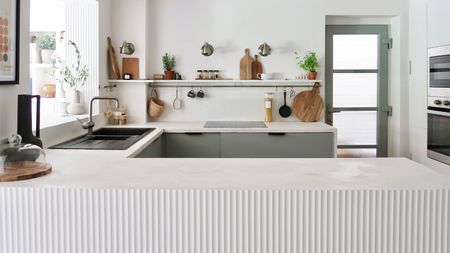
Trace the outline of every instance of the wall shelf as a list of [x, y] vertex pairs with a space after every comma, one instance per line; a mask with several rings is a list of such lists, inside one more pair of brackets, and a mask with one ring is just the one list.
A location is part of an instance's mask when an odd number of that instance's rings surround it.
[[109, 80], [109, 83], [120, 84], [148, 84], [152, 86], [159, 87], [313, 87], [315, 83], [322, 83], [322, 80]]

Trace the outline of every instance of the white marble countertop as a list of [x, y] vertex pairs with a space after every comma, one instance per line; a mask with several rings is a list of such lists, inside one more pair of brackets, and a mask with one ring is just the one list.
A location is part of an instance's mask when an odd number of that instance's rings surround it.
[[162, 158], [153, 159], [137, 158], [128, 158], [144, 148], [164, 132], [190, 132], [194, 131], [227, 132], [270, 132], [274, 131], [295, 132], [335, 132], [335, 129], [322, 123], [270, 123], [266, 129], [203, 129], [204, 122], [197, 123], [150, 123], [142, 125], [130, 125], [126, 127], [152, 127], [156, 129], [127, 150], [123, 151], [83, 150], [46, 150], [48, 162], [53, 165], [53, 172], [47, 176], [25, 181], [0, 183], [0, 187], [58, 187], [81, 188], [140, 188], [163, 189], [285, 189], [396, 189], [450, 189], [450, 178], [440, 174], [424, 166], [404, 158], [356, 159], [184, 159]]

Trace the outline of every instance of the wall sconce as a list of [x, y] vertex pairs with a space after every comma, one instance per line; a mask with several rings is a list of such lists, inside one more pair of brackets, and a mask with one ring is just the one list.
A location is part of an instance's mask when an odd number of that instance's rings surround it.
[[271, 55], [271, 50], [272, 50], [270, 46], [265, 42], [259, 46], [258, 50], [260, 55], [264, 57], [267, 56]]
[[131, 43], [124, 41], [122, 45], [122, 47], [120, 47], [120, 53], [123, 54], [130, 55], [134, 53], [135, 51], [135, 46]]
[[202, 55], [206, 56], [210, 56], [212, 55], [214, 51], [214, 47], [207, 42], [206, 41], [202, 47], [201, 46]]

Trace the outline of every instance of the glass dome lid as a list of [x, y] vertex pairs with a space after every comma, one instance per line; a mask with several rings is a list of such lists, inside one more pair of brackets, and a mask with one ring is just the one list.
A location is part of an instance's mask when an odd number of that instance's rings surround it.
[[44, 169], [47, 165], [44, 150], [38, 146], [30, 144], [23, 144], [21, 136], [13, 133], [9, 139], [9, 143], [4, 145], [0, 145], [0, 175], [3, 173], [13, 172], [13, 170], [35, 170]]

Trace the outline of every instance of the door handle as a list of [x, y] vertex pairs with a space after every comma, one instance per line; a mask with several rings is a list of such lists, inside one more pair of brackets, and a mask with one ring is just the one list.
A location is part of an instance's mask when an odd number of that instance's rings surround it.
[[275, 136], [283, 136], [287, 134], [283, 132], [282, 132], [269, 132], [268, 135]]
[[342, 110], [334, 108], [330, 105], [328, 106], [327, 107], [327, 112], [330, 113], [338, 113], [342, 112]]
[[388, 116], [392, 116], [393, 112], [393, 110], [392, 106], [388, 105], [384, 106], [382, 106], [381, 109], [382, 112], [386, 112]]

